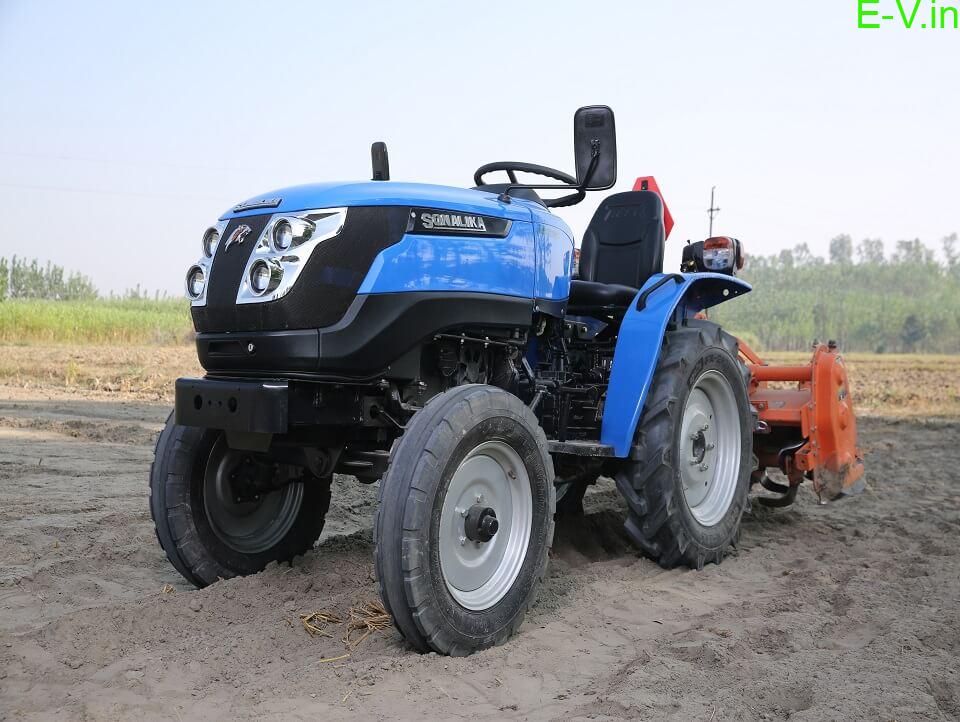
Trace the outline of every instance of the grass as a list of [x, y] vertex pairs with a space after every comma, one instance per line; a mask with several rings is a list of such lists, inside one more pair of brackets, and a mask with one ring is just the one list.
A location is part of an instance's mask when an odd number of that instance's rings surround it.
[[[57, 394], [116, 400], [137, 399], [172, 403], [174, 381], [178, 376], [202, 376], [194, 345], [190, 344], [164, 346], [127, 344], [110, 346], [53, 344], [0, 345], [0, 396], [9, 396], [14, 388], [18, 397]], [[859, 415], [960, 418], [960, 356], [876, 355], [855, 353], [845, 356], [855, 407]], [[772, 363], [805, 363], [809, 361], [809, 353], [763, 353], [764, 359]]]
[[20, 345], [0, 345], [0, 397], [39, 398], [64, 395], [77, 398], [119, 401], [133, 400], [173, 402], [174, 379], [183, 376], [199, 376], [203, 374], [193, 345], [182, 344], [166, 346], [125, 344], [112, 346], [79, 344], [24, 344]]
[[[844, 354], [854, 405], [859, 414], [923, 417], [960, 417], [960, 355], [888, 354], [849, 353]], [[805, 352], [759, 353], [766, 363], [804, 364], [809, 362], [811, 355]]]
[[[179, 376], [202, 374], [192, 342], [193, 335], [187, 302], [175, 299], [156, 300], [135, 298], [80, 302], [25, 300], [0, 301], [0, 386], [60, 393], [172, 401], [173, 380]], [[960, 355], [926, 355], [845, 353], [857, 413], [920, 417], [960, 417]], [[808, 363], [810, 352], [764, 352], [760, 355], [769, 363]]]
[[109, 345], [182, 344], [192, 338], [192, 328], [187, 301], [178, 299], [104, 299], [89, 301], [55, 301], [32, 299], [7, 300], [0, 302], [0, 343], [13, 344], [86, 344]]

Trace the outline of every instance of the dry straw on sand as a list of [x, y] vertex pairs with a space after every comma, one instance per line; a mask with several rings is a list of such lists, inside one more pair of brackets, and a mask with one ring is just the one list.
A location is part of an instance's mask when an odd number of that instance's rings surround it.
[[[360, 608], [352, 607], [349, 611], [349, 621], [343, 641], [349, 649], [354, 650], [372, 633], [389, 628], [391, 624], [391, 618], [380, 602], [374, 601], [363, 604]], [[354, 637], [358, 632], [360, 636]]]
[[[391, 624], [391, 618], [379, 601], [372, 601], [349, 609], [346, 621], [338, 614], [330, 612], [316, 612], [300, 615], [300, 621], [305, 630], [312, 636], [333, 637], [327, 630], [328, 626], [346, 622], [346, 629], [341, 641], [351, 652], [357, 649], [362, 642], [375, 632], [387, 629]], [[319, 661], [334, 661], [350, 657], [349, 653], [340, 656]]]
[[341, 618], [335, 614], [324, 612], [312, 612], [314, 613], [300, 615], [300, 621], [305, 630], [312, 636], [319, 636], [332, 637], [325, 629], [328, 624], [337, 624], [342, 622]]

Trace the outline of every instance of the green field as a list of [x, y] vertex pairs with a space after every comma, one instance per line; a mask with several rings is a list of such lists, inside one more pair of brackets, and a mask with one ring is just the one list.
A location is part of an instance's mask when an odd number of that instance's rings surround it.
[[76, 301], [58, 301], [38, 299], [8, 299], [0, 302], [0, 343], [13, 344], [54, 343], [85, 344], [181, 344], [193, 339], [188, 301], [179, 299], [133, 299], [103, 299]]

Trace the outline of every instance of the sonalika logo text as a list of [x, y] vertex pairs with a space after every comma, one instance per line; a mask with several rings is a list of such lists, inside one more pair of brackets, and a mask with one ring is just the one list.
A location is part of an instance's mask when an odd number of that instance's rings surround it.
[[456, 214], [430, 213], [422, 213], [420, 218], [424, 228], [430, 230], [436, 229], [449, 230], [458, 230], [479, 231], [484, 232], [487, 230], [483, 218], [479, 216], [467, 216]]

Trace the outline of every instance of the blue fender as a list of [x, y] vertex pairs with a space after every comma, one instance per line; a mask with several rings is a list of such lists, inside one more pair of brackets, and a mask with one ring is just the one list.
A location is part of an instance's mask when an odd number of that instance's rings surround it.
[[615, 349], [601, 429], [601, 443], [612, 446], [616, 457], [625, 458], [630, 452], [636, 429], [656, 368], [665, 330], [671, 319], [690, 317], [703, 310], [753, 290], [749, 284], [732, 276], [710, 273], [692, 274], [656, 274], [646, 282], [629, 308], [623, 320]]

